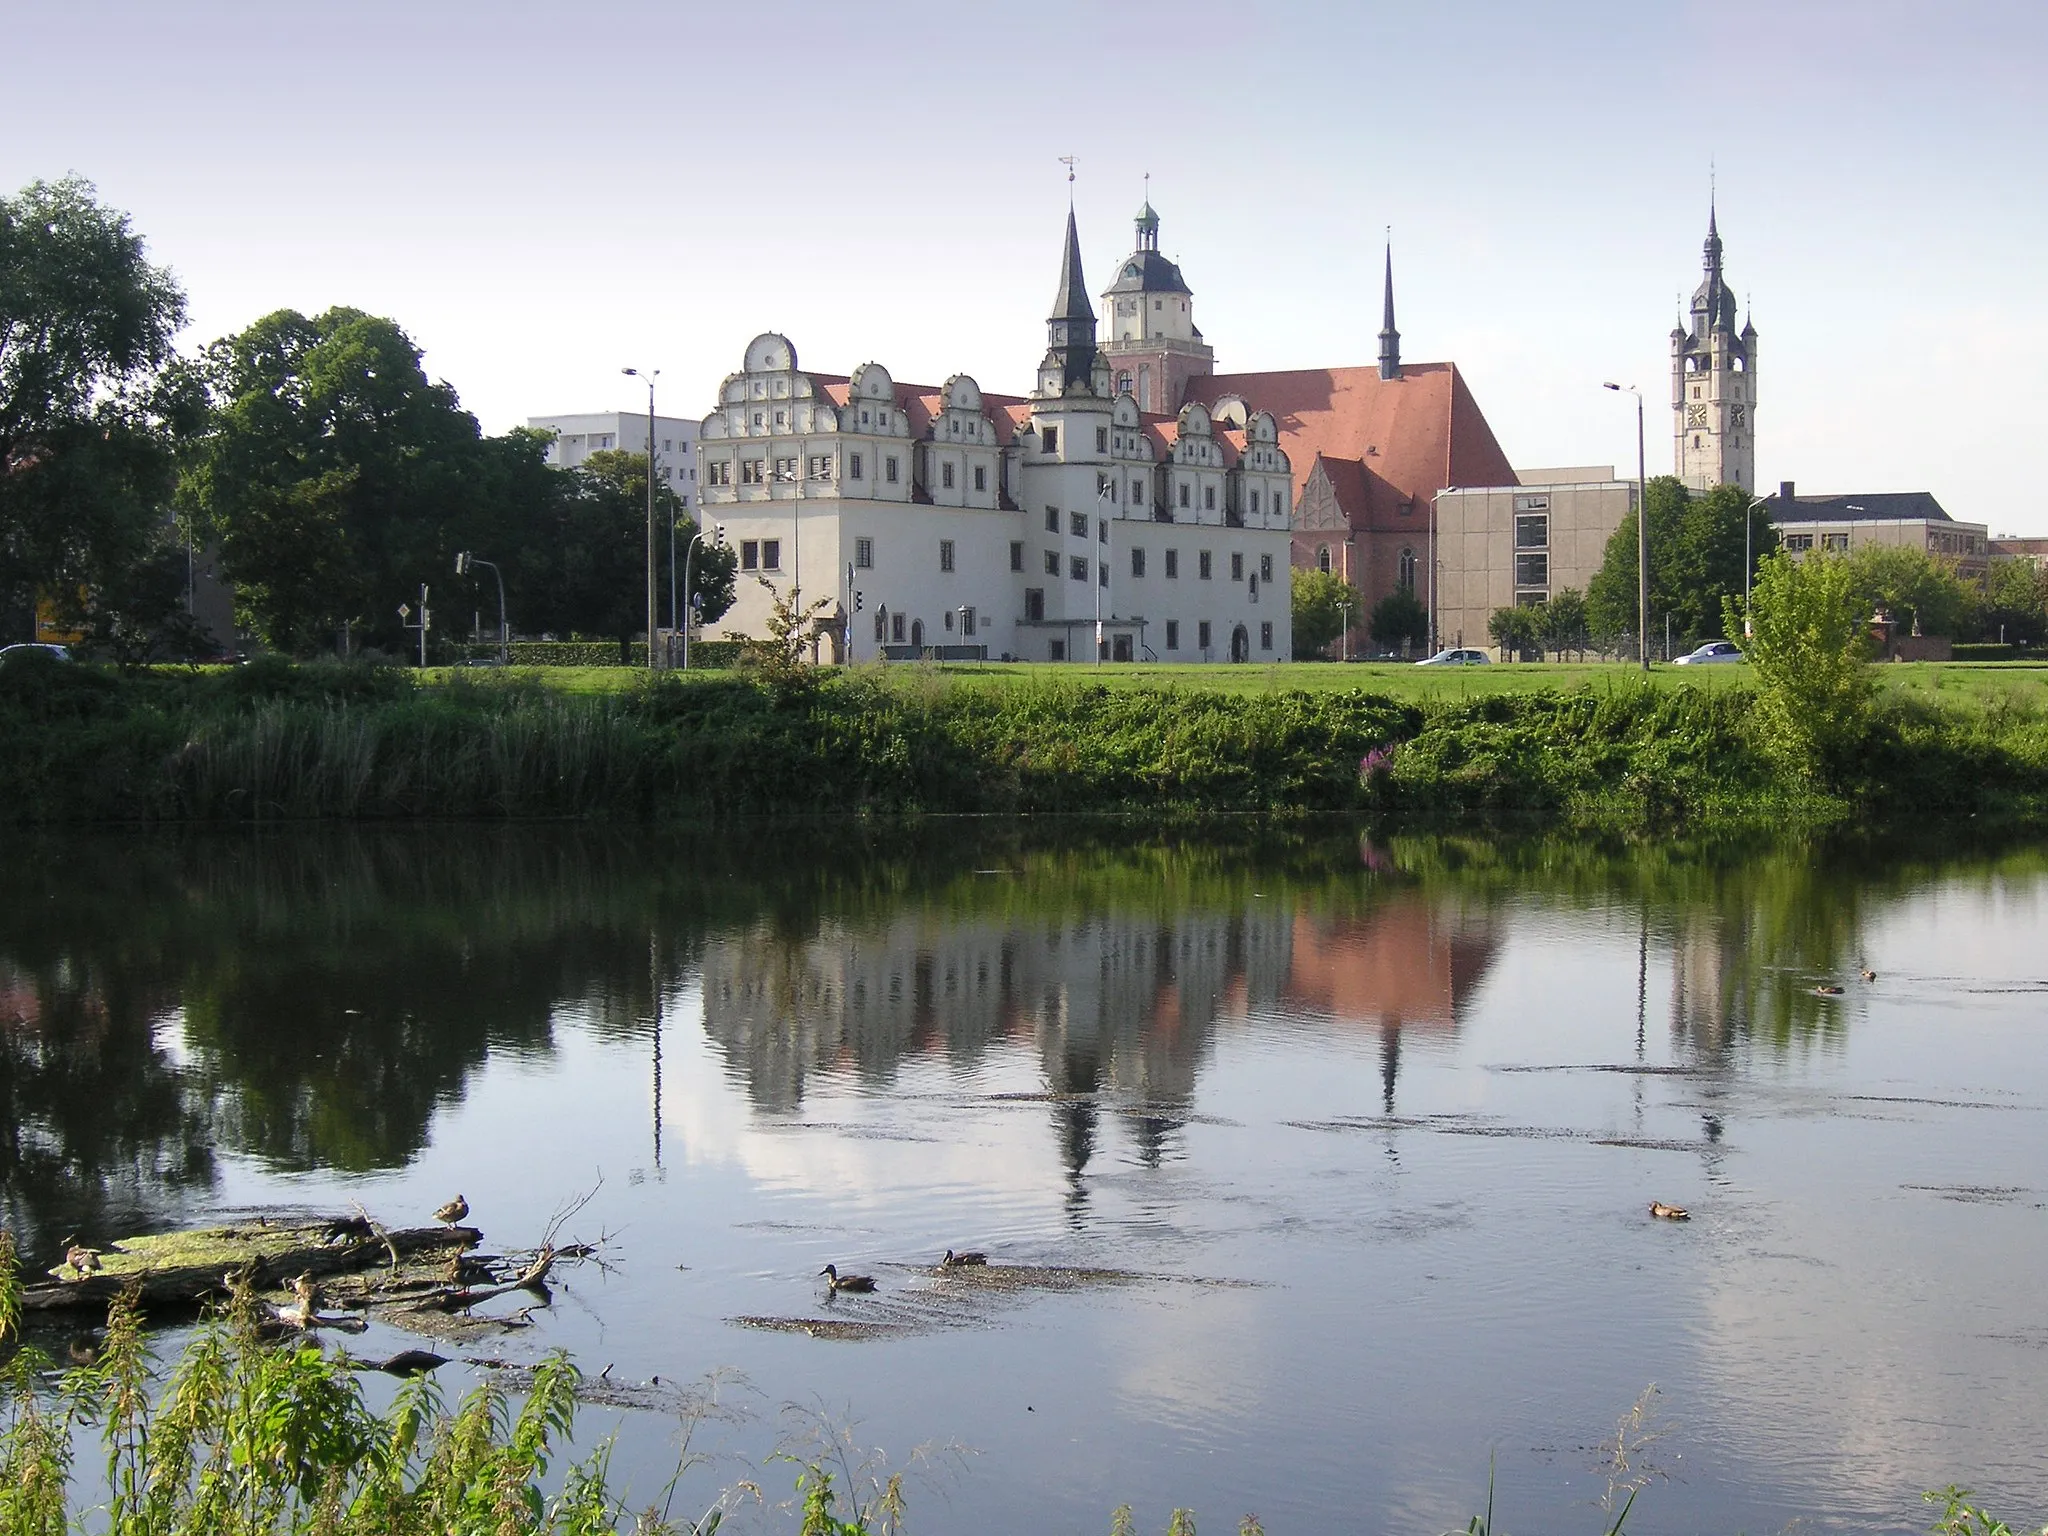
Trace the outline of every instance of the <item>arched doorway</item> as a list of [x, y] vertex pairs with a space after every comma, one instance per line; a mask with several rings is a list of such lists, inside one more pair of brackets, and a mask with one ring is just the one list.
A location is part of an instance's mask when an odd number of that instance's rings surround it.
[[921, 619], [912, 621], [910, 632], [910, 641], [912, 648], [921, 652], [924, 644], [924, 633]]
[[1230, 658], [1233, 663], [1240, 663], [1249, 661], [1250, 648], [1248, 631], [1244, 625], [1240, 624], [1233, 629], [1230, 645]]

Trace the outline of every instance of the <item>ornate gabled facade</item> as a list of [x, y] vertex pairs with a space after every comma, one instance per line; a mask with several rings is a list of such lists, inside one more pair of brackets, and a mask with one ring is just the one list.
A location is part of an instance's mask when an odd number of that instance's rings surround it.
[[[786, 337], [757, 336], [700, 430], [701, 508], [740, 556], [738, 599], [725, 623], [742, 635], [765, 635], [773, 599], [796, 594], [805, 608], [824, 600], [812, 630], [819, 652], [858, 660], [929, 655], [1037, 660], [1274, 660], [1290, 654], [1291, 465], [1271, 414], [1190, 403], [1172, 418], [1145, 411], [1117, 377], [1085, 287], [1077, 229], [1071, 211], [1045, 354], [1030, 398], [987, 395], [965, 374], [936, 389], [897, 383], [875, 362], [842, 377], [805, 372]], [[1189, 337], [1166, 325], [1145, 337], [1175, 357], [1190, 358]]]
[[1718, 233], [1716, 211], [1710, 207], [1709, 227], [1703, 250], [1704, 275], [1692, 298], [1688, 321], [1671, 332], [1674, 474], [1692, 490], [1708, 490], [1724, 483], [1754, 493], [1757, 332], [1750, 321], [1736, 329], [1737, 303], [1723, 271], [1723, 242]]

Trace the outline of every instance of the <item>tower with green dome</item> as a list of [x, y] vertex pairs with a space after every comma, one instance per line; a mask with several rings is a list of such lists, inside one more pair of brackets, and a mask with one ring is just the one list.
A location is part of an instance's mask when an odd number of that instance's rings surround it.
[[1118, 267], [1112, 284], [1102, 293], [1103, 305], [1101, 353], [1110, 362], [1117, 392], [1130, 394], [1142, 412], [1171, 416], [1183, 405], [1187, 381], [1214, 373], [1214, 353], [1192, 318], [1192, 294], [1177, 265], [1159, 251], [1160, 218], [1147, 199], [1135, 218], [1135, 247]]

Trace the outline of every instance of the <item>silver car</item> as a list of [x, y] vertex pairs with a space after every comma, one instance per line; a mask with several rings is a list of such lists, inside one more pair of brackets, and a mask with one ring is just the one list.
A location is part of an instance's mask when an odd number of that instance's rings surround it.
[[47, 654], [57, 661], [67, 661], [71, 659], [69, 650], [65, 645], [41, 642], [23, 642], [0, 647], [0, 664], [11, 659], [35, 653]]
[[1489, 664], [1491, 659], [1484, 651], [1468, 648], [1453, 648], [1443, 650], [1416, 665], [1423, 666], [1460, 666]]
[[1745, 659], [1739, 648], [1731, 642], [1724, 640], [1717, 640], [1702, 645], [1692, 652], [1675, 659], [1674, 665], [1694, 665], [1728, 663], [1740, 663]]

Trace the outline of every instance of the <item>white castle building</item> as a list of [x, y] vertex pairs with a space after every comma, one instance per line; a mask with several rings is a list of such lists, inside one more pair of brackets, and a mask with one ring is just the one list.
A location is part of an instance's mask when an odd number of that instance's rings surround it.
[[[820, 656], [856, 660], [929, 654], [949, 659], [1267, 661], [1290, 657], [1292, 468], [1271, 414], [1246, 410], [1240, 401], [1188, 402], [1170, 416], [1146, 408], [1174, 383], [1145, 366], [1142, 398], [1132, 369], [1098, 345], [1072, 211], [1046, 351], [1030, 398], [989, 395], [964, 374], [938, 388], [898, 383], [875, 361], [842, 376], [804, 371], [789, 339], [770, 332], [754, 339], [699, 430], [699, 503], [705, 525], [718, 524], [740, 559], [736, 603], [718, 627], [761, 638], [777, 597], [825, 603], [810, 627]], [[1140, 216], [1140, 247], [1104, 299], [1112, 316], [1154, 297], [1184, 306], [1162, 333], [1169, 353], [1199, 351], [1177, 272], [1144, 245], [1146, 209]], [[1178, 291], [1153, 294], [1144, 279], [1155, 270]]]

